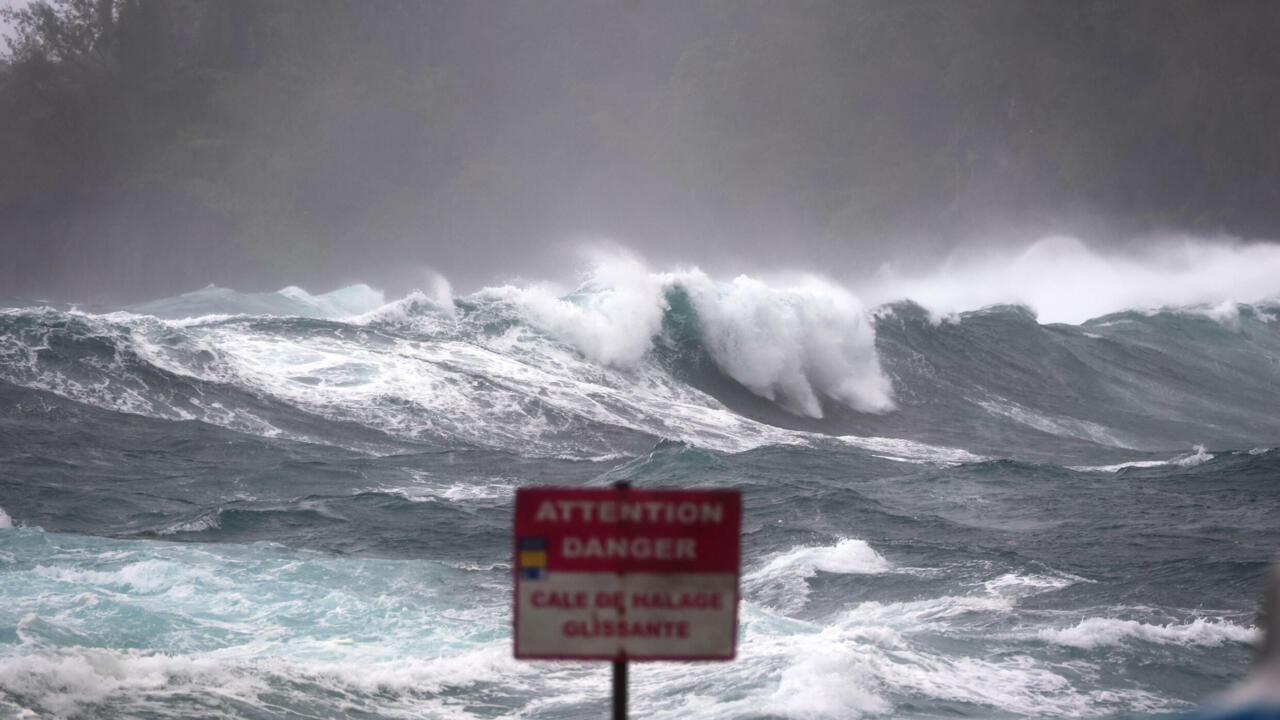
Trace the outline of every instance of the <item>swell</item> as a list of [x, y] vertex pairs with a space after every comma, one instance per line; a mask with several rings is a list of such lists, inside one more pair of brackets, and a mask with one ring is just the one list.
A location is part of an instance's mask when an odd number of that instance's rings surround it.
[[[939, 319], [914, 303], [896, 303], [868, 313], [847, 292], [817, 281], [774, 287], [744, 277], [726, 284], [692, 273], [627, 275], [611, 286], [598, 279], [565, 296], [539, 287], [490, 289], [461, 299], [415, 295], [367, 311], [378, 297], [366, 287], [313, 298], [298, 290], [265, 298], [211, 290], [150, 306], [157, 315], [129, 312], [95, 314], [37, 306], [0, 312], [0, 380], [16, 403], [40, 403], [44, 393], [106, 410], [178, 422], [201, 422], [256, 436], [299, 440], [377, 454], [424, 447], [485, 448], [536, 456], [597, 457], [631, 456], [665, 437], [720, 451], [740, 451], [768, 444], [814, 443], [819, 435], [901, 438], [984, 455], [1122, 462], [1136, 451], [1182, 451], [1197, 444], [1226, 449], [1273, 445], [1280, 430], [1280, 324], [1275, 306], [1233, 306], [1213, 316], [1194, 310], [1116, 313], [1076, 325], [1040, 324], [1025, 307], [1000, 306]], [[314, 316], [361, 309], [340, 318], [293, 315], [176, 315], [272, 303], [284, 314], [310, 307]]]
[[979, 454], [1046, 459], [1132, 455], [1134, 450], [1173, 452], [1199, 445], [1235, 449], [1274, 444], [1280, 435], [1280, 418], [1273, 411], [1280, 399], [1280, 313], [1275, 306], [1237, 305], [1211, 316], [1199, 309], [1117, 313], [1079, 325], [1041, 324], [1026, 307], [998, 306], [939, 319], [914, 303], [904, 302], [878, 308], [874, 314], [875, 344], [880, 367], [891, 382], [895, 407], [890, 413], [867, 413], [823, 396], [821, 417], [799, 416], [753, 392], [724, 372], [702, 345], [697, 313], [674, 293], [656, 352], [674, 375], [703, 390], [738, 413], [776, 426], [832, 435], [858, 434], [908, 438], [945, 447], [960, 447]]
[[[139, 416], [179, 422], [197, 421], [261, 437], [280, 437], [368, 448], [395, 448], [395, 440], [370, 428], [307, 412], [248, 385], [231, 370], [221, 349], [185, 328], [144, 316], [111, 315], [97, 316], [41, 308], [28, 312], [0, 314], [0, 391], [11, 400], [13, 410], [50, 408], [48, 394], [85, 406]], [[58, 413], [74, 415], [82, 411], [60, 403]]]
[[943, 424], [961, 421], [972, 424], [969, 433], [1007, 445], [1025, 442], [1046, 446], [1049, 438], [1115, 448], [1184, 450], [1198, 444], [1230, 449], [1272, 444], [1280, 433], [1280, 419], [1272, 410], [1280, 400], [1280, 330], [1273, 307], [1237, 306], [1229, 323], [1190, 311], [1128, 312], [1099, 318], [1079, 326], [1041, 324], [1023, 307], [997, 307], [936, 321], [916, 305], [900, 304], [882, 309], [877, 318], [877, 347], [894, 385], [900, 410], [895, 419], [904, 427], [927, 428], [925, 439], [944, 443], [957, 434]]

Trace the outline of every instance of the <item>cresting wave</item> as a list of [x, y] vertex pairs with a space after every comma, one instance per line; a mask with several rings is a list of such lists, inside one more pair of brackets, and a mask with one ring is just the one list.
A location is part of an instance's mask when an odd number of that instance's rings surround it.
[[[542, 284], [496, 287], [455, 298], [441, 277], [431, 290], [387, 303], [381, 293], [361, 284], [315, 297], [293, 287], [276, 293], [242, 294], [214, 287], [109, 313], [17, 306], [0, 312], [0, 381], [112, 410], [171, 420], [197, 420], [256, 435], [330, 443], [338, 422], [345, 446], [378, 451], [402, 442], [474, 445], [528, 455], [609, 458], [635, 454], [664, 437], [735, 453], [764, 445], [837, 442], [909, 462], [971, 462], [1006, 453], [1012, 441], [1033, 455], [1072, 447], [1109, 450], [1107, 468], [1134, 461], [1132, 450], [1158, 451], [1244, 440], [1266, 445], [1280, 424], [1271, 409], [1280, 399], [1280, 369], [1265, 359], [1280, 353], [1280, 308], [1270, 305], [1237, 305], [1210, 318], [1197, 311], [1121, 312], [1073, 326], [1044, 325], [1019, 307], [988, 308], [941, 318], [908, 301], [866, 310], [852, 292], [816, 276], [772, 284], [747, 276], [719, 282], [699, 270], [652, 272], [632, 258], [598, 262], [586, 282], [572, 292]], [[1216, 249], [1208, 288], [1224, 263], [1268, 261], [1270, 249]], [[1260, 281], [1245, 284], [1244, 296], [1261, 296]]]
[[0, 716], [195, 717], [291, 716], [588, 718], [601, 714], [608, 682], [600, 666], [519, 664], [510, 657], [510, 505], [516, 488], [537, 484], [736, 487], [745, 497], [740, 657], [733, 664], [637, 666], [634, 701], [650, 717], [1109, 717], [1184, 711], [1245, 671], [1260, 574], [1274, 556], [1280, 451], [1280, 306], [1252, 296], [1230, 307], [1131, 304], [1073, 325], [1047, 323], [1043, 308], [1014, 305], [949, 308], [876, 296], [818, 279], [715, 278], [695, 270], [655, 272], [630, 259], [601, 262], [581, 287], [506, 286], [455, 296], [442, 278], [398, 301], [360, 284], [318, 296], [296, 289], [250, 294], [215, 288], [114, 311], [13, 305], [0, 316]]
[[[1077, 466], [1070, 469], [1085, 472], [1104, 472], [1111, 473], [1133, 468], [1153, 468], [1168, 465], [1174, 465], [1182, 467], [1193, 467], [1213, 460], [1215, 456], [1207, 452], [1203, 445], [1196, 445], [1190, 454], [1166, 460], [1142, 460], [1099, 466]], [[1255, 452], [1251, 450], [1249, 455], [1260, 455], [1266, 452]]]
[[1127, 641], [1138, 641], [1161, 644], [1216, 646], [1228, 643], [1255, 643], [1261, 635], [1257, 628], [1243, 626], [1228, 622], [1197, 619], [1185, 624], [1152, 624], [1135, 621], [1101, 617], [1092, 617], [1082, 621], [1074, 627], [1059, 629], [1047, 629], [1039, 631], [1038, 636], [1048, 642], [1084, 649], [1117, 645]]
[[749, 571], [742, 578], [743, 589], [767, 606], [793, 611], [803, 607], [809, 596], [808, 580], [819, 571], [842, 574], [877, 574], [891, 572], [893, 567], [862, 539], [842, 538], [833, 546], [803, 546], [779, 553], [767, 559], [764, 564]]
[[585, 284], [569, 295], [545, 286], [495, 288], [483, 291], [477, 297], [504, 299], [526, 309], [540, 326], [568, 340], [589, 357], [608, 366], [634, 367], [652, 353], [656, 337], [673, 345], [692, 338], [720, 370], [755, 393], [796, 414], [819, 418], [823, 417], [822, 396], [862, 411], [883, 412], [893, 408], [890, 386], [880, 368], [874, 344], [874, 328], [859, 301], [848, 291], [813, 276], [782, 286], [772, 286], [744, 275], [719, 284], [697, 269], [671, 273], [652, 273], [632, 258], [597, 263]]
[[996, 305], [1020, 305], [1030, 308], [1041, 322], [1080, 324], [1094, 318], [1127, 311], [1152, 312], [1168, 309], [1188, 309], [1227, 321], [1235, 317], [1237, 304], [1274, 304], [1280, 296], [1280, 244], [1183, 237], [1151, 238], [1137, 246], [1105, 252], [1090, 247], [1076, 238], [1060, 236], [1041, 239], [1025, 247], [951, 253], [939, 267], [927, 270], [883, 266], [875, 279], [863, 288], [866, 300], [879, 304], [910, 299], [942, 317]]
[[311, 298], [295, 288], [273, 294], [242, 296], [216, 288], [103, 315], [44, 307], [9, 309], [0, 314], [0, 379], [108, 409], [172, 420], [198, 420], [257, 435], [325, 442], [312, 418], [361, 425], [395, 440], [474, 444], [532, 454], [608, 457], [635, 452], [659, 438], [672, 437], [716, 449], [739, 450], [766, 444], [804, 442], [803, 437], [738, 415], [683, 377], [706, 369], [791, 412], [821, 417], [820, 398], [881, 412], [892, 407], [887, 381], [878, 366], [871, 323], [848, 293], [815, 283], [782, 290], [744, 279], [722, 286], [694, 271], [675, 278], [643, 275], [636, 281], [560, 296], [543, 287], [489, 289], [461, 299], [414, 294], [386, 305], [379, 294], [362, 285]]

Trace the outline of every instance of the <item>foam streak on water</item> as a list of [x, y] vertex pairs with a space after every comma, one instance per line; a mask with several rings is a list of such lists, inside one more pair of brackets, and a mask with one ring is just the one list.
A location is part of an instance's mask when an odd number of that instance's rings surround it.
[[[974, 285], [943, 277], [895, 287], [923, 305], [809, 276], [716, 278], [694, 268], [657, 272], [630, 258], [604, 258], [577, 289], [530, 282], [455, 296], [444, 279], [395, 301], [362, 284], [317, 296], [296, 288], [256, 294], [211, 287], [178, 297], [110, 311], [16, 303], [0, 314], [0, 717], [452, 717], [547, 719], [601, 717], [607, 703], [608, 667], [574, 663], [516, 663], [510, 653], [511, 504], [516, 488], [534, 485], [740, 488], [744, 497], [739, 659], [731, 663], [638, 665], [632, 669], [633, 707], [648, 718], [1132, 717], [1184, 711], [1247, 672], [1260, 578], [1280, 547], [1280, 326], [1274, 272], [1245, 274], [1233, 287], [1232, 272], [1273, 261], [1273, 248], [1202, 243], [1107, 266], [1108, 291], [1081, 294], [1099, 255], [1069, 241], [1032, 246], [1015, 266], [1035, 283]], [[1096, 300], [1082, 316], [1061, 315], [1060, 296]]]
[[[524, 705], [534, 717], [557, 717], [603, 696], [602, 673], [580, 665], [515, 663], [509, 653], [507, 569], [459, 570], [434, 561], [337, 558], [264, 546], [199, 546], [50, 535], [34, 529], [9, 532], [0, 546], [8, 559], [0, 619], [17, 634], [0, 658], [0, 689], [11, 704], [42, 714], [74, 717], [94, 709], [117, 716], [155, 711], [233, 717], [251, 708], [259, 712], [372, 713], [379, 717], [408, 717], [420, 712], [485, 717]], [[1020, 715], [1049, 714], [1070, 716], [1178, 708], [1146, 691], [1120, 693], [1076, 687], [1077, 665], [1034, 656], [1039, 640], [1085, 650], [1128, 641], [1208, 647], [1248, 642], [1256, 637], [1253, 628], [1203, 619], [1164, 626], [1096, 617], [1064, 629], [1044, 629], [1024, 639], [1006, 639], [999, 658], [989, 658], [981, 626], [1018, 618], [1020, 601], [1071, 585], [1070, 581], [1003, 577], [970, 594], [891, 602], [865, 601], [825, 618], [798, 619], [799, 605], [779, 613], [756, 589], [777, 579], [802, 586], [818, 572], [845, 575], [896, 571], [862, 540], [844, 539], [831, 546], [797, 547], [776, 555], [746, 576], [741, 657], [736, 663], [707, 665], [691, 675], [683, 665], [637, 667], [637, 699], [657, 718], [692, 713], [718, 718], [760, 713], [790, 717], [840, 717], [891, 714], [904, 699], [979, 706]], [[974, 645], [956, 654], [956, 641]], [[720, 697], [731, 686], [738, 698]]]

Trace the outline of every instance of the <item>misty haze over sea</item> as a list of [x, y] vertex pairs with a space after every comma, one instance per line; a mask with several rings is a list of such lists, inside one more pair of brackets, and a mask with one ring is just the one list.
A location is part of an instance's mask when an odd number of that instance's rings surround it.
[[8, 49], [0, 61], [0, 717], [364, 717], [589, 718], [605, 713], [608, 666], [512, 659], [512, 506], [515, 488], [534, 485], [734, 488], [744, 493], [738, 658], [731, 663], [642, 663], [631, 668], [632, 710], [655, 718], [1143, 718], [1181, 715], [1245, 677], [1257, 642], [1260, 582], [1280, 547], [1280, 92], [1280, 4], [1240, 2], [358, 2], [334, 0], [15, 0], [0, 6]]

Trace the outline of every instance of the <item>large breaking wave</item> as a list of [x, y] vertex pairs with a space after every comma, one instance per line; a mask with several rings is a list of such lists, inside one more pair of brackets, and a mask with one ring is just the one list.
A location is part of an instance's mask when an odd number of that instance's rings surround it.
[[[944, 315], [906, 300], [867, 309], [849, 289], [813, 276], [775, 283], [748, 276], [719, 281], [696, 269], [654, 273], [633, 259], [598, 263], [582, 286], [570, 291], [545, 284], [494, 287], [454, 298], [445, 283], [391, 302], [363, 284], [315, 296], [297, 288], [251, 295], [216, 287], [107, 313], [44, 306], [13, 307], [0, 313], [0, 379], [12, 387], [38, 390], [112, 410], [174, 420], [197, 420], [252, 434], [367, 447], [405, 442], [471, 445], [533, 455], [606, 456], [632, 454], [664, 437], [722, 451], [841, 438], [865, 445], [885, 436], [916, 444], [917, 454], [1022, 447], [1031, 455], [1077, 446], [1131, 450], [1184, 450], [1196, 444], [1266, 442], [1280, 427], [1273, 409], [1280, 400], [1280, 306], [1260, 299], [1257, 282], [1244, 289], [1255, 302], [1121, 311], [1073, 325], [1042, 324], [1025, 306], [1000, 305]], [[1247, 262], [1271, 261], [1271, 250], [1248, 249], [1240, 257]]]
[[863, 297], [877, 304], [910, 299], [939, 316], [995, 305], [1020, 305], [1031, 309], [1041, 322], [1079, 324], [1097, 317], [1127, 311], [1153, 312], [1177, 307], [1229, 319], [1237, 305], [1272, 302], [1280, 291], [1280, 244], [1176, 237], [1155, 238], [1133, 247], [1101, 252], [1072, 237], [1046, 237], [1024, 248], [955, 251], [934, 268], [904, 268], [886, 264], [874, 280], [865, 284]]
[[656, 273], [629, 259], [600, 263], [578, 288], [515, 284], [455, 296], [443, 279], [397, 300], [360, 284], [328, 293], [242, 293], [215, 287], [134, 307], [94, 311], [26, 303], [0, 311], [0, 575], [0, 715], [143, 716], [598, 717], [608, 679], [590, 665], [517, 663], [510, 658], [510, 502], [516, 487], [533, 484], [737, 487], [745, 496], [740, 658], [726, 665], [637, 667], [636, 702], [654, 717], [1107, 716], [1180, 711], [1244, 671], [1259, 577], [1274, 554], [1280, 393], [1280, 307], [1257, 288], [1210, 303], [1124, 302], [1075, 324], [1048, 324], [1044, 306], [1013, 303], [1018, 285], [987, 290], [982, 306], [885, 297], [818, 278], [715, 277], [693, 269]]

